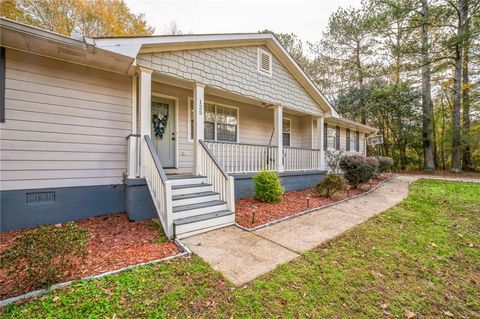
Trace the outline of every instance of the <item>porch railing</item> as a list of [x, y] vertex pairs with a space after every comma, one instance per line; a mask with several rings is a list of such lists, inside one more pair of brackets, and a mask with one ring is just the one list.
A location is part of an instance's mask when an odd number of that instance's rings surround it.
[[[206, 146], [210, 149], [213, 155], [225, 169], [229, 173], [241, 173], [258, 172], [264, 170], [272, 171], [276, 170], [277, 158], [277, 146], [272, 146], [221, 142], [205, 141]], [[320, 169], [321, 157], [321, 151], [318, 149], [310, 149], [287, 147], [283, 147], [283, 162], [285, 171], [297, 171], [316, 170]]]
[[234, 184], [234, 178], [228, 175], [228, 174], [212, 153], [211, 151], [204, 141], [200, 140], [200, 157], [201, 169], [200, 174], [207, 177], [208, 183], [212, 184], [214, 191], [220, 194], [220, 199], [226, 203], [229, 210], [233, 212], [235, 211]]
[[321, 157], [321, 151], [318, 149], [309, 149], [288, 147], [284, 147], [283, 151], [284, 165], [284, 170], [289, 171], [319, 170], [320, 166]]
[[145, 139], [149, 151], [146, 152], [146, 163], [145, 176], [149, 190], [158, 214], [160, 220], [165, 232], [165, 234], [170, 240], [173, 236], [173, 224], [172, 197], [172, 193], [171, 182], [167, 180], [167, 178], [159, 159], [154, 146], [149, 136], [145, 135]]
[[277, 147], [261, 145], [232, 143], [206, 141], [205, 143], [212, 152], [215, 157], [225, 169], [229, 173], [237, 173], [256, 172], [264, 170], [275, 170], [276, 166], [276, 159]]

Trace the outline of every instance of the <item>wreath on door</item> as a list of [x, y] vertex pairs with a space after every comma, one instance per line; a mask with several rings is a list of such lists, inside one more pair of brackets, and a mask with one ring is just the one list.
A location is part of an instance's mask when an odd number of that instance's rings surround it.
[[166, 128], [168, 121], [168, 114], [163, 115], [159, 114], [160, 115], [153, 115], [152, 123], [155, 134], [155, 136], [159, 137], [160, 139], [164, 139], [163, 138]]

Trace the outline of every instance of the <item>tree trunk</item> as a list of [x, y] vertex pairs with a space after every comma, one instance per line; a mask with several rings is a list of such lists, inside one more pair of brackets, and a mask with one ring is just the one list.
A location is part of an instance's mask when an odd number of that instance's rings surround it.
[[463, 62], [462, 55], [462, 44], [461, 39], [463, 35], [464, 19], [465, 0], [458, 0], [458, 7], [459, 11], [457, 33], [457, 42], [455, 45], [455, 59], [453, 93], [452, 125], [452, 164], [451, 171], [456, 173], [461, 172], [461, 148], [462, 150], [461, 138], [461, 99], [462, 66]]
[[434, 151], [433, 128], [432, 114], [433, 112], [433, 105], [431, 97], [431, 87], [430, 70], [428, 34], [429, 22], [429, 15], [428, 0], [422, 0], [422, 44], [421, 48], [422, 64], [422, 136], [424, 159], [424, 165], [423, 167], [424, 171], [431, 172], [435, 170], [435, 156]]
[[[470, 41], [467, 39], [464, 44], [463, 53], [463, 59], [462, 82], [462, 102], [463, 112], [462, 116], [463, 132], [463, 136], [462, 143], [463, 141], [462, 156], [462, 169], [465, 171], [472, 171], [473, 169], [472, 157], [470, 143], [470, 98], [469, 67]], [[469, 31], [469, 22], [467, 21], [465, 25], [465, 32], [468, 33]]]

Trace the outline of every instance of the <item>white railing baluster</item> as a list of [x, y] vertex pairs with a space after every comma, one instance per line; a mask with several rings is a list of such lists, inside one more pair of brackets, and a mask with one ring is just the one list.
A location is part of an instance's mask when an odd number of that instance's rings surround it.
[[[276, 146], [268, 146], [210, 141], [204, 143], [209, 149], [212, 154], [219, 163], [224, 168], [227, 173], [245, 173], [256, 172], [264, 170], [275, 170], [276, 166], [276, 161], [283, 160], [276, 157]], [[313, 170], [318, 170], [320, 163], [320, 151], [317, 149], [304, 149], [289, 147], [284, 147], [283, 152], [284, 167], [286, 171]]]
[[148, 147], [146, 151], [146, 167], [145, 171], [147, 184], [161, 223], [168, 238], [174, 237], [173, 228], [172, 194], [170, 181], [168, 181], [153, 144], [149, 136], [144, 136]]

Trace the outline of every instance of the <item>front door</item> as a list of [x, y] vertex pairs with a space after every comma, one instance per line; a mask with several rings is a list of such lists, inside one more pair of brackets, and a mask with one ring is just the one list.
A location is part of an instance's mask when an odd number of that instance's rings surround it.
[[175, 142], [176, 138], [175, 125], [175, 101], [169, 99], [152, 96], [152, 128], [151, 135], [153, 143], [156, 145], [157, 153], [161, 163], [164, 168], [175, 168]]

